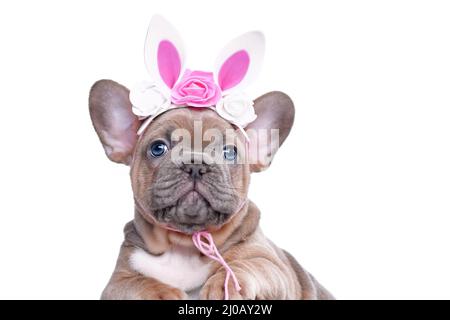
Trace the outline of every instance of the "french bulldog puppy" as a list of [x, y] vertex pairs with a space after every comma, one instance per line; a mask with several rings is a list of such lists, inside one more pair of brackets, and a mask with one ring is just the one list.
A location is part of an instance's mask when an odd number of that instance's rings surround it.
[[[230, 282], [228, 287], [230, 299], [333, 299], [332, 295], [301, 267], [289, 253], [279, 248], [266, 237], [259, 226], [260, 211], [247, 197], [251, 173], [261, 171], [269, 166], [270, 161], [248, 161], [241, 163], [196, 163], [188, 161], [176, 162], [171, 155], [174, 145], [171, 136], [174, 130], [181, 128], [194, 135], [194, 122], [202, 122], [203, 131], [213, 128], [224, 133], [231, 130], [240, 144], [236, 145], [237, 154], [246, 155], [245, 139], [241, 131], [235, 128], [212, 110], [204, 109], [181, 108], [168, 111], [154, 119], [142, 135], [136, 134], [142, 122], [133, 113], [127, 88], [111, 80], [100, 80], [90, 89], [89, 108], [92, 122], [109, 159], [115, 162], [129, 165], [135, 208], [134, 219], [125, 226], [124, 232], [125, 236], [114, 272], [102, 294], [101, 299], [223, 299], [226, 270], [217, 262], [201, 254], [195, 247], [191, 239], [194, 232], [204, 230], [210, 232], [218, 249], [235, 274], [241, 287], [239, 292]], [[294, 108], [292, 101], [286, 94], [279, 92], [270, 92], [254, 100], [254, 107], [258, 118], [245, 129], [278, 129], [280, 146], [287, 137], [293, 124]], [[250, 137], [250, 148], [257, 146], [258, 152], [272, 155], [275, 151], [271, 144], [262, 144], [254, 137]]]

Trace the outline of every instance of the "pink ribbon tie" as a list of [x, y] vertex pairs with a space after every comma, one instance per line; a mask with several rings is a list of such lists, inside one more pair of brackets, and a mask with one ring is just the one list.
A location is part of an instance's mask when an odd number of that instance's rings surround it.
[[225, 300], [229, 300], [228, 284], [230, 276], [232, 277], [234, 284], [236, 290], [240, 292], [241, 288], [238, 282], [237, 278], [231, 268], [226, 262], [221, 255], [215, 245], [212, 235], [208, 232], [204, 231], [200, 231], [193, 234], [192, 239], [194, 244], [201, 253], [210, 258], [220, 263], [224, 267], [226, 271], [226, 275], [224, 283], [224, 288]]

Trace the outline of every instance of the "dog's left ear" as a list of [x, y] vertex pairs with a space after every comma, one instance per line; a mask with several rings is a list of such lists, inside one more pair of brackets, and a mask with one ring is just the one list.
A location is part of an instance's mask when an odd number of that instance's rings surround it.
[[129, 97], [129, 90], [125, 87], [111, 80], [100, 80], [92, 86], [89, 97], [89, 109], [92, 122], [103, 146], [106, 154], [111, 161], [128, 165], [131, 163], [132, 155], [138, 138], [137, 131], [141, 122], [136, 115], [133, 114], [132, 107]]
[[254, 172], [258, 172], [267, 168], [270, 164], [279, 146], [281, 146], [289, 134], [293, 124], [295, 113], [294, 105], [291, 99], [285, 93], [274, 91], [266, 94], [258, 98], [254, 101], [254, 106], [257, 116], [256, 120], [249, 124], [245, 129], [250, 139], [249, 148], [250, 171]]

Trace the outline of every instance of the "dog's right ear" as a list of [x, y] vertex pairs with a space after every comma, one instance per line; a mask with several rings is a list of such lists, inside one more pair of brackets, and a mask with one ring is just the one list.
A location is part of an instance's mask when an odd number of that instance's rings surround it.
[[137, 116], [132, 113], [132, 106], [129, 97], [129, 90], [125, 87], [111, 80], [99, 80], [92, 86], [89, 97], [89, 109], [91, 118], [96, 131], [104, 148], [106, 154], [111, 161], [128, 165], [131, 163], [133, 152], [138, 138], [137, 131], [140, 125], [140, 122]]

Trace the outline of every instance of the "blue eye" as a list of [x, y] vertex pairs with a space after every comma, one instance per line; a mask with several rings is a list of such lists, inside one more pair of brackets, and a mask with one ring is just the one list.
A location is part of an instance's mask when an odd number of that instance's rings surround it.
[[236, 146], [232, 145], [225, 145], [223, 151], [223, 155], [225, 160], [232, 161], [236, 160], [237, 156], [237, 150]]
[[160, 157], [165, 154], [168, 150], [168, 148], [166, 144], [162, 141], [154, 141], [149, 147], [147, 151], [147, 155], [153, 157]]

